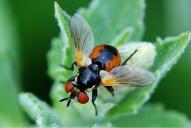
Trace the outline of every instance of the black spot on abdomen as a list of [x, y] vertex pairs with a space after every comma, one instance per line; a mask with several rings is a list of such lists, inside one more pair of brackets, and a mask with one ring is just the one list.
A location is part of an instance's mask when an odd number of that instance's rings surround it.
[[118, 51], [115, 47], [108, 45], [104, 45], [104, 48], [108, 51], [112, 53], [113, 55], [117, 56], [118, 55]]

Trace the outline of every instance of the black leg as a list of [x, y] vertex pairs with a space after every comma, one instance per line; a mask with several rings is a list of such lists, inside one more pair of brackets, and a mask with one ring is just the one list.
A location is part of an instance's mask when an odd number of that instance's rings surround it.
[[69, 106], [71, 101], [71, 97], [67, 97], [69, 98], [64, 98], [58, 101], [61, 102], [68, 100], [67, 104], [67, 108]]
[[93, 88], [92, 95], [92, 103], [95, 109], [95, 114], [97, 117], [98, 112], [97, 111], [97, 107], [95, 103], [95, 101], [97, 97], [97, 88], [95, 88], [94, 90]]
[[58, 101], [61, 102], [62, 102], [66, 100], [70, 99], [70, 97], [66, 98], [64, 98]]
[[124, 62], [120, 65], [125, 65], [128, 61], [129, 59], [130, 61], [131, 57], [139, 50], [136, 49]]
[[67, 105], [68, 108], [69, 106], [71, 102], [71, 101], [75, 96], [74, 92], [72, 92], [70, 96], [71, 97], [61, 99], [59, 102], [65, 101], [68, 100]]
[[72, 63], [71, 66], [72, 67], [68, 67], [64, 65], [61, 65], [62, 67], [68, 70], [72, 70], [73, 72], [74, 68], [74, 65], [77, 65], [76, 61]]
[[112, 95], [113, 97], [114, 95], [114, 90], [112, 86], [105, 86], [105, 87]]
[[64, 98], [58, 101], [61, 102], [68, 100], [67, 104], [67, 108], [69, 106], [71, 101], [71, 97], [67, 97], [69, 98]]
[[67, 106], [68, 108], [71, 102], [71, 98], [68, 100]]

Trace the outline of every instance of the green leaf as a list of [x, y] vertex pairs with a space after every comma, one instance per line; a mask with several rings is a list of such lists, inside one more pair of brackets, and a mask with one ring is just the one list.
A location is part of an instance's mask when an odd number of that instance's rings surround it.
[[71, 17], [64, 11], [63, 11], [57, 3], [56, 1], [55, 4], [55, 16], [58, 22], [59, 27], [61, 31], [61, 37], [63, 42], [64, 48], [63, 46], [62, 53], [61, 64], [66, 66], [70, 66], [73, 60], [72, 51], [71, 52], [72, 47], [71, 43], [72, 41], [70, 31], [69, 25], [70, 19]]
[[[52, 40], [51, 49], [48, 53], [48, 57], [47, 55], [48, 61], [48, 74], [55, 80], [62, 81], [66, 81], [66, 79], [70, 77], [72, 74], [72, 72], [64, 69], [61, 65], [63, 64], [63, 65], [66, 63], [62, 63], [62, 59], [63, 57], [68, 57], [69, 55], [67, 56], [66, 53], [67, 55], [66, 48], [65, 49], [64, 44], [60, 38], [55, 38]], [[70, 61], [69, 59], [68, 63]]]
[[156, 60], [152, 68], [156, 73], [163, 75], [175, 64], [182, 54], [187, 46], [191, 38], [190, 32], [185, 32], [176, 37], [171, 37], [164, 39], [166, 40], [160, 40], [162, 39], [158, 38], [156, 44], [155, 43], [157, 50], [157, 55]]
[[123, 114], [130, 113], [128, 114], [137, 112], [137, 108], [138, 109], [147, 101], [154, 90], [157, 86], [162, 77], [166, 74], [177, 61], [181, 55], [184, 51], [190, 40], [190, 34], [191, 33], [187, 32], [175, 37], [166, 38], [165, 40], [159, 40], [159, 38], [155, 44], [157, 52], [157, 55], [155, 61], [152, 68], [153, 72], [155, 72], [156, 78], [155, 82], [153, 84], [143, 88], [138, 88], [134, 90], [129, 92], [124, 99], [120, 101], [119, 106], [116, 106], [111, 109], [108, 114], [108, 115], [113, 116], [117, 116]]
[[0, 127], [7, 126], [5, 127], [12, 126], [21, 126], [25, 125], [23, 114], [19, 106], [18, 100], [17, 98], [17, 94], [19, 90], [18, 87], [20, 83], [20, 67], [19, 63], [18, 44], [18, 39], [17, 30], [15, 22], [15, 18], [12, 14], [12, 12], [8, 1], [4, 0], [1, 0], [0, 3], [0, 99], [1, 103], [0, 108]]
[[[71, 72], [67, 73], [69, 72], [60, 66], [62, 65], [70, 67], [69, 66], [72, 64], [73, 60], [73, 55], [71, 41], [72, 41], [71, 38], [69, 26], [70, 17], [66, 12], [62, 11], [62, 10], [59, 5], [55, 2], [55, 16], [58, 21], [58, 24], [61, 30], [61, 40], [60, 38], [56, 38], [52, 40], [52, 49], [55, 49], [48, 52], [48, 67], [49, 65], [48, 71], [49, 75], [55, 80], [60, 80], [65, 81], [67, 77], [67, 76], [71, 75]], [[64, 75], [64, 74], [68, 74], [69, 75]], [[61, 74], [63, 75], [60, 75]], [[59, 77], [60, 76], [62, 77]]]
[[96, 42], [96, 44], [103, 42], [109, 44], [114, 38], [118, 33], [122, 33], [126, 28], [130, 28], [131, 30], [132, 31], [128, 34], [132, 36], [127, 40], [140, 40], [142, 36], [143, 32], [143, 22], [145, 6], [144, 0], [120, 0], [120, 2], [115, 0], [96, 0], [92, 1], [88, 9], [84, 9], [84, 8], [80, 10], [80, 13], [85, 16], [85, 17], [92, 28]]
[[36, 121], [36, 124], [40, 127], [59, 127], [63, 126], [63, 125], [60, 118], [58, 114], [44, 102], [40, 100], [32, 94], [28, 93], [22, 93], [19, 95], [20, 103], [21, 105], [26, 112], [32, 119]]
[[55, 16], [58, 22], [59, 27], [61, 31], [61, 36], [63, 43], [64, 46], [62, 50], [62, 56], [61, 60], [62, 58], [61, 64], [66, 66], [70, 66], [73, 60], [72, 51], [71, 52], [72, 46], [71, 42], [72, 42], [70, 31], [69, 24], [70, 20], [70, 16], [64, 11], [63, 11], [57, 3], [56, 1], [55, 3]]
[[127, 28], [125, 29], [116, 37], [115, 38], [111, 43], [111, 45], [118, 46], [122, 45], [126, 43], [127, 43], [127, 42], [131, 37], [133, 32], [131, 28]]
[[163, 107], [163, 106], [158, 104], [156, 105], [147, 105], [142, 108], [138, 114], [129, 116], [130, 115], [126, 115], [113, 119], [110, 120], [110, 121], [114, 127], [152, 127], [191, 127], [191, 123], [186, 116], [178, 112], [174, 111], [166, 111]]
[[71, 40], [71, 38], [69, 26], [70, 18], [71, 18], [66, 12], [61, 9], [57, 2], [54, 3], [55, 11], [55, 16], [58, 22], [58, 24], [62, 33], [63, 40], [64, 40], [63, 42], [69, 43]]

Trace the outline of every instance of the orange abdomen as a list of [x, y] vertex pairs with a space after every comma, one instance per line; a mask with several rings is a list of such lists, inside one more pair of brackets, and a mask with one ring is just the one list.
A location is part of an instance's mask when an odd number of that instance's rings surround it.
[[90, 55], [90, 59], [91, 59], [93, 63], [99, 63], [101, 66], [101, 70], [105, 70], [109, 72], [111, 70], [116, 67], [120, 65], [121, 61], [121, 59], [120, 55], [118, 51], [115, 47], [108, 45], [100, 44], [102, 45], [99, 45], [95, 47]]

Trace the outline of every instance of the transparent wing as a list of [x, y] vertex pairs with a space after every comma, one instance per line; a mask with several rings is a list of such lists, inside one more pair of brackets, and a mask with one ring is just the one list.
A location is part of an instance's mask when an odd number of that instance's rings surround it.
[[73, 40], [73, 44], [75, 52], [75, 56], [78, 67], [85, 66], [88, 61], [89, 63], [89, 56], [94, 46], [94, 38], [93, 33], [91, 29], [91, 28], [87, 22], [82, 16], [78, 14], [73, 14], [75, 15], [71, 18], [70, 29], [72, 36]]
[[120, 66], [113, 69], [109, 72], [103, 71], [103, 69], [100, 73], [101, 81], [102, 79], [101, 84], [104, 86], [121, 86], [119, 85], [128, 86], [143, 86], [151, 84], [154, 80], [155, 77], [154, 77], [153, 73], [150, 72], [142, 68], [131, 66]]

